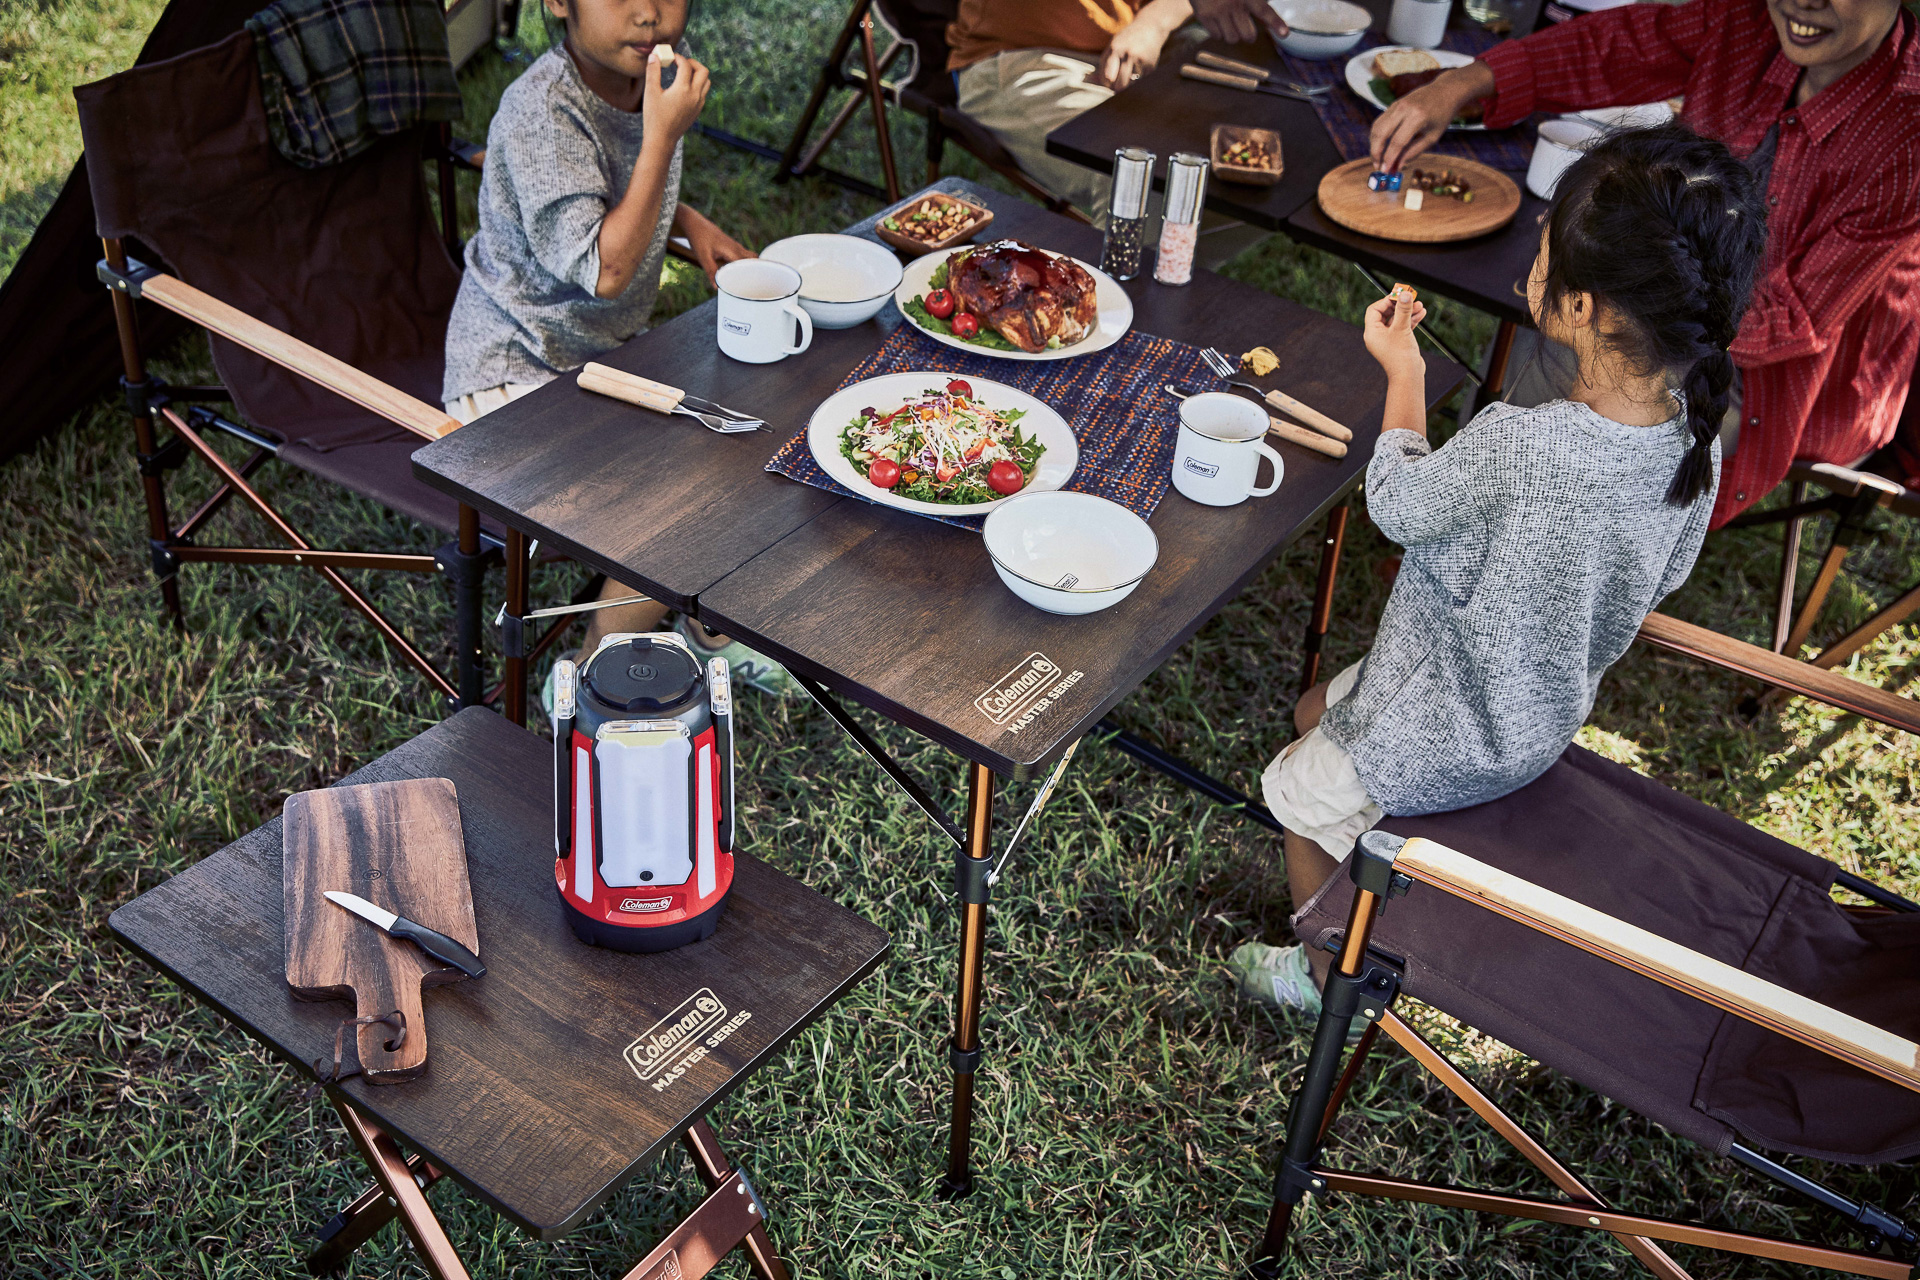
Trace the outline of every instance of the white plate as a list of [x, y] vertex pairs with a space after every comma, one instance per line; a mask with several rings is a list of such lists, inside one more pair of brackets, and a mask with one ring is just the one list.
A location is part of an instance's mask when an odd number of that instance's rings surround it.
[[942, 388], [955, 377], [965, 377], [974, 389], [974, 398], [996, 410], [1022, 409], [1026, 415], [1016, 424], [1023, 434], [1036, 438], [1045, 447], [1034, 476], [1019, 494], [1058, 490], [1068, 482], [1078, 464], [1078, 445], [1072, 429], [1056, 411], [1030, 395], [1000, 383], [950, 372], [929, 371], [894, 374], [868, 379], [834, 393], [815, 410], [808, 425], [808, 443], [816, 461], [831, 478], [866, 500], [920, 514], [957, 516], [985, 514], [1017, 494], [982, 503], [962, 504], [931, 503], [902, 497], [874, 485], [840, 453], [841, 435], [862, 408], [872, 407], [886, 412], [930, 389]]
[[[1384, 52], [1407, 49], [1407, 46], [1380, 46], [1357, 53], [1345, 64], [1345, 78], [1349, 87], [1366, 102], [1383, 111], [1389, 106], [1376, 96], [1370, 83], [1373, 78], [1372, 64], [1375, 57]], [[1444, 70], [1467, 65], [1475, 60], [1472, 56], [1442, 49], [1418, 50], [1432, 55]], [[1453, 124], [1449, 129], [1462, 130], [1485, 130], [1484, 122], [1469, 124]]]
[[1075, 344], [1033, 354], [1019, 350], [1000, 350], [965, 342], [952, 336], [936, 333], [917, 323], [906, 311], [907, 302], [928, 292], [928, 283], [937, 267], [950, 257], [979, 246], [965, 246], [928, 254], [908, 263], [894, 297], [903, 317], [919, 331], [944, 344], [970, 354], [1019, 361], [1044, 361], [1064, 359], [1101, 351], [1117, 343], [1130, 328], [1133, 317], [1133, 303], [1118, 282], [1089, 263], [1075, 258], [1071, 259], [1090, 273], [1095, 280], [1098, 314], [1093, 331]]

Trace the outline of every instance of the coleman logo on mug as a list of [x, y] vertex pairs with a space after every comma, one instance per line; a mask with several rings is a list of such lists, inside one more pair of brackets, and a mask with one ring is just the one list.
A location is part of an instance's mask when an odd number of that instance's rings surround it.
[[1220, 470], [1219, 465], [1202, 462], [1194, 458], [1189, 457], [1183, 460], [1183, 465], [1186, 470], [1201, 476], [1211, 478], [1217, 476]]
[[722, 317], [721, 322], [722, 329], [730, 333], [742, 336], [749, 336], [752, 331], [751, 323], [731, 317]]

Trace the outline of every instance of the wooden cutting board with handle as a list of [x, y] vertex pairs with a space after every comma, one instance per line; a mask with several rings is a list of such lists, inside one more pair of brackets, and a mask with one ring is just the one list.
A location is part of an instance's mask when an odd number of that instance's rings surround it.
[[1468, 239], [1495, 231], [1511, 221], [1521, 205], [1520, 188], [1508, 175], [1479, 162], [1459, 157], [1424, 155], [1406, 163], [1404, 172], [1451, 170], [1470, 184], [1474, 199], [1468, 204], [1450, 196], [1425, 195], [1423, 207], [1416, 212], [1404, 208], [1404, 192], [1374, 192], [1366, 186], [1373, 164], [1364, 157], [1336, 167], [1324, 175], [1318, 187], [1318, 202], [1328, 218], [1354, 231], [1388, 240], [1418, 243], [1438, 243]]
[[422, 988], [465, 977], [410, 942], [389, 937], [376, 926], [322, 896], [328, 890], [348, 891], [479, 951], [457, 798], [453, 782], [442, 777], [335, 787], [293, 794], [285, 802], [283, 831], [286, 977], [295, 997], [306, 1000], [351, 999], [358, 1017], [378, 1016], [398, 1009], [405, 1017], [406, 1035], [396, 1052], [385, 1047], [396, 1035], [391, 1025], [373, 1024], [356, 1028], [359, 1060], [369, 1083], [396, 1083], [415, 1077], [426, 1068], [427, 1037], [422, 1010]]

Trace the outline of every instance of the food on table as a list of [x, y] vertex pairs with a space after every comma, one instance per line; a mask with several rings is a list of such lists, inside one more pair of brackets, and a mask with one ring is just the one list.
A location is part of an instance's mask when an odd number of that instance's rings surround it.
[[[1382, 105], [1388, 105], [1436, 79], [1446, 70], [1434, 56], [1426, 51], [1411, 49], [1389, 49], [1376, 55], [1372, 64], [1373, 75], [1370, 86]], [[1476, 123], [1484, 117], [1484, 103], [1473, 103], [1464, 108], [1455, 119], [1455, 123]]]
[[952, 294], [949, 290], [943, 288], [934, 290], [926, 295], [924, 304], [929, 314], [941, 319], [946, 319], [953, 314], [956, 304]]
[[1411, 170], [1406, 179], [1411, 186], [1427, 194], [1438, 196], [1451, 196], [1465, 203], [1471, 203], [1474, 197], [1471, 185], [1463, 175], [1456, 174], [1450, 167], [1437, 172], [1430, 170]]
[[956, 378], [945, 390], [931, 389], [886, 413], [871, 407], [863, 409], [841, 433], [841, 454], [874, 485], [922, 502], [957, 504], [984, 502], [1021, 491], [1030, 481], [1046, 448], [1037, 439], [1023, 435], [1016, 425], [1024, 410], [996, 410], [973, 398], [970, 386]]
[[955, 378], [947, 384], [946, 390], [951, 395], [959, 397], [971, 398], [973, 394], [970, 383], [963, 379]]
[[1241, 366], [1252, 372], [1257, 377], [1264, 377], [1277, 369], [1279, 362], [1276, 354], [1269, 347], [1259, 346], [1243, 354], [1240, 359]]
[[1440, 61], [1427, 51], [1408, 48], [1389, 48], [1376, 54], [1371, 65], [1375, 76], [1389, 81], [1398, 76], [1416, 74], [1428, 71], [1439, 71], [1441, 67]]
[[1397, 192], [1402, 188], [1403, 177], [1401, 173], [1387, 173], [1383, 171], [1374, 171], [1369, 174], [1367, 181], [1368, 190], [1376, 192]]
[[1250, 138], [1228, 144], [1221, 152], [1221, 163], [1229, 165], [1258, 169], [1272, 169], [1279, 166], [1279, 151], [1261, 138]]
[[1006, 239], [972, 250], [948, 262], [950, 286], [962, 308], [1018, 348], [1032, 354], [1073, 344], [1092, 332], [1098, 317], [1095, 282], [1092, 275], [1071, 258], [1050, 254], [1018, 240]]
[[953, 318], [952, 327], [953, 333], [964, 340], [971, 340], [979, 335], [979, 323], [977, 318], [971, 314], [962, 312]]
[[1424, 202], [1424, 192], [1417, 188], [1406, 190], [1403, 200], [1404, 207], [1409, 211], [1417, 212], [1422, 209]]
[[891, 231], [929, 243], [943, 240], [961, 231], [980, 216], [980, 211], [971, 206], [928, 198], [909, 210], [884, 218], [880, 225]]

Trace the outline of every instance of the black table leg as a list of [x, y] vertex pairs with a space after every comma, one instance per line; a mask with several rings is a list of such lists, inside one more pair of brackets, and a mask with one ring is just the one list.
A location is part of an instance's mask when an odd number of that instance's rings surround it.
[[1322, 644], [1330, 625], [1331, 608], [1350, 503], [1343, 501], [1329, 512], [1323, 539], [1323, 547], [1314, 602], [1306, 635], [1303, 642], [1303, 663], [1300, 692], [1304, 693], [1319, 681]]
[[959, 897], [961, 905], [961, 943], [954, 1034], [950, 1055], [954, 1078], [948, 1170], [940, 1188], [943, 1198], [957, 1198], [970, 1193], [972, 1182], [969, 1161], [974, 1082], [981, 1058], [979, 1027], [981, 1008], [988, 895], [987, 873], [991, 868], [990, 846], [994, 775], [984, 765], [972, 764], [967, 811], [967, 845], [957, 856]]

